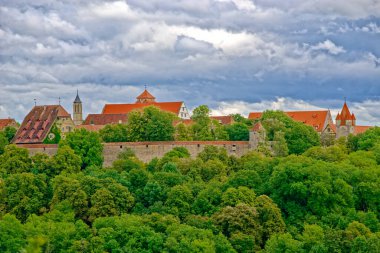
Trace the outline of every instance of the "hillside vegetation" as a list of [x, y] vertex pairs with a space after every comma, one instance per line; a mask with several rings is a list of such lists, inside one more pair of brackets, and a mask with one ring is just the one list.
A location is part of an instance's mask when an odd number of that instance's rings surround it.
[[361, 135], [338, 141], [333, 146], [321, 147], [316, 143], [298, 149], [295, 140], [309, 137], [308, 131], [303, 137], [284, 123], [283, 137], [273, 136], [286, 144], [278, 147], [279, 153], [252, 152], [240, 158], [228, 155], [224, 149], [208, 146], [195, 158], [191, 158], [186, 148], [175, 148], [160, 159], [154, 159], [146, 165], [138, 160], [131, 150], [124, 150], [110, 168], [102, 168], [102, 148], [100, 135], [82, 130], [69, 134], [65, 140], [60, 142], [58, 153], [52, 157], [41, 154], [30, 157], [27, 150], [11, 145], [5, 145], [0, 156], [0, 252], [224, 252], [380, 252], [380, 128], [374, 128]]

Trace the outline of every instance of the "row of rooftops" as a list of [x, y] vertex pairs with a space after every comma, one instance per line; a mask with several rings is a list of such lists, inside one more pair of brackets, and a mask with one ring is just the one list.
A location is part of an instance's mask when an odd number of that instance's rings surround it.
[[[76, 128], [84, 128], [90, 131], [98, 131], [108, 124], [125, 124], [128, 120], [128, 114], [134, 110], [140, 110], [147, 106], [155, 106], [164, 111], [170, 112], [179, 116], [182, 110], [186, 109], [183, 102], [156, 102], [154, 96], [145, 89], [137, 98], [136, 102], [132, 104], [106, 104], [100, 114], [89, 114], [81, 125], [76, 126]], [[57, 118], [65, 118], [72, 121], [71, 116], [61, 105], [46, 105], [44, 106], [35, 106], [27, 115], [23, 121], [18, 131], [14, 140], [15, 143], [42, 143], [49, 133], [54, 123]], [[318, 132], [323, 132], [327, 126], [336, 132], [336, 127], [348, 124], [355, 127], [355, 133], [359, 133], [363, 132], [369, 128], [369, 126], [356, 126], [356, 119], [354, 114], [350, 112], [346, 103], [344, 103], [343, 108], [336, 118], [336, 126], [334, 123], [329, 110], [311, 111], [286, 111], [285, 113], [294, 120], [312, 126]], [[226, 125], [234, 123], [232, 115], [228, 116], [211, 116], [212, 119], [216, 120], [221, 124]], [[256, 120], [262, 116], [262, 112], [251, 112], [248, 117], [249, 119]], [[187, 125], [192, 124], [192, 120], [188, 117], [175, 122], [176, 125], [181, 122]], [[81, 103], [78, 93], [73, 103]], [[2, 122], [0, 119], [0, 127]]]

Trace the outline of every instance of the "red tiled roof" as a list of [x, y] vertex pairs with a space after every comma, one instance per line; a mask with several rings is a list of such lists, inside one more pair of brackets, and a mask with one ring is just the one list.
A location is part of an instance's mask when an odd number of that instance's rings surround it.
[[127, 123], [127, 118], [128, 120], [127, 114], [89, 114], [83, 123], [83, 125], [101, 125], [114, 124], [123, 123], [123, 124]]
[[253, 126], [252, 131], [256, 131], [254, 132], [260, 131], [264, 128], [263, 127], [261, 123], [262, 122], [259, 122], [257, 123]]
[[370, 128], [372, 127], [370, 126], [355, 126], [354, 129], [354, 133], [357, 134], [363, 133], [369, 129]]
[[[323, 110], [325, 111], [289, 111], [283, 112], [286, 114], [294, 120], [300, 122], [313, 127], [316, 131], [320, 132], [324, 130], [323, 129], [325, 123], [328, 116], [328, 110]], [[254, 112], [250, 113], [248, 118], [251, 119], [257, 119], [261, 118], [262, 114], [262, 112]]]
[[139, 99], [155, 99], [155, 97], [145, 89], [138, 97], [135, 98]]
[[64, 117], [62, 118], [70, 117], [70, 114], [60, 105], [46, 105], [44, 106], [35, 106], [28, 114], [24, 119], [21, 125], [16, 134], [13, 142], [17, 144], [26, 143], [42, 143], [46, 137], [49, 132], [55, 121], [59, 117]]
[[146, 107], [149, 106], [155, 106], [164, 111], [171, 112], [177, 115], [179, 114], [183, 102], [154, 102], [152, 103], [146, 103], [124, 104], [106, 104], [103, 109], [102, 114], [126, 114], [134, 110], [141, 110]]
[[17, 122], [13, 119], [0, 119], [0, 131], [4, 129], [5, 127], [10, 126], [17, 126]]
[[101, 129], [105, 127], [105, 125], [78, 125], [74, 128], [79, 129], [85, 129], [91, 132], [97, 132], [101, 130]]
[[218, 121], [223, 125], [228, 125], [233, 123], [234, 121], [232, 116], [230, 115], [226, 116], [210, 116], [210, 118]]
[[253, 120], [261, 118], [261, 117], [263, 113], [261, 112], [252, 112], [250, 113], [249, 114], [248, 119], [253, 119]]

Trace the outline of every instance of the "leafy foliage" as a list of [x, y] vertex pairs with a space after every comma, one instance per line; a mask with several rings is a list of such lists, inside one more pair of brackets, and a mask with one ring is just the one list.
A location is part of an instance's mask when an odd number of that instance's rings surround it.
[[60, 147], [67, 145], [72, 149], [73, 149], [75, 154], [81, 158], [82, 163], [81, 168], [85, 168], [89, 166], [101, 166], [103, 162], [102, 152], [103, 150], [103, 146], [100, 140], [99, 134], [95, 132], [90, 132], [84, 129], [78, 129], [73, 132], [67, 134], [66, 138], [59, 143]]
[[[276, 140], [278, 145], [271, 154], [266, 155], [257, 151], [249, 153], [240, 158], [228, 155], [225, 149], [207, 145], [195, 158], [190, 157], [189, 151], [181, 147], [175, 148], [160, 158], [154, 159], [147, 164], [139, 160], [131, 149], [125, 149], [111, 167], [101, 168], [101, 158], [100, 137], [84, 130], [74, 132], [61, 142], [57, 154], [51, 157], [41, 153], [29, 158], [28, 150], [8, 144], [0, 156], [0, 252], [377, 252], [380, 247], [380, 186], [379, 143], [363, 134], [345, 141], [340, 140], [330, 147], [320, 147], [309, 134], [301, 135], [302, 150], [311, 145], [307, 151], [297, 155], [287, 155], [286, 148], [292, 153], [291, 140], [293, 123], [281, 114], [274, 113], [264, 121], [268, 128], [267, 139]], [[207, 122], [202, 108], [199, 113], [199, 122]], [[300, 131], [309, 132], [309, 130], [295, 128]]]

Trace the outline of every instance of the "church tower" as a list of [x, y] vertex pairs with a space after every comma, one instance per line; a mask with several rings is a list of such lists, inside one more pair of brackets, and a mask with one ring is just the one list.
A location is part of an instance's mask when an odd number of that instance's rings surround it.
[[83, 123], [82, 110], [82, 103], [79, 97], [78, 91], [77, 89], [77, 94], [75, 99], [73, 103], [73, 120], [75, 125], [81, 125]]
[[356, 118], [354, 114], [350, 112], [350, 111], [346, 103], [347, 102], [345, 102], [341, 111], [337, 116], [336, 119], [337, 138], [339, 138], [343, 136], [346, 137], [350, 134], [354, 134], [355, 130], [356, 122]]

